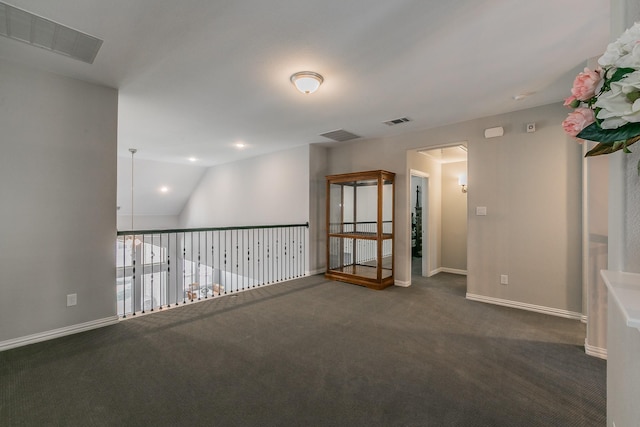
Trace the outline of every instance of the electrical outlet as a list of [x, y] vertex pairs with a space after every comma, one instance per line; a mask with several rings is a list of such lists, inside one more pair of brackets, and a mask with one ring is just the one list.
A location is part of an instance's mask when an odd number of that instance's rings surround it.
[[508, 283], [508, 275], [501, 275], [500, 278], [500, 283], [503, 285], [507, 285]]
[[67, 297], [67, 306], [73, 306], [77, 305], [77, 294], [68, 294]]

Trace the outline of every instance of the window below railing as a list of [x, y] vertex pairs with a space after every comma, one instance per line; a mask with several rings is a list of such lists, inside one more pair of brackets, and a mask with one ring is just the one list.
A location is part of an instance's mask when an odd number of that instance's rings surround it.
[[195, 301], [234, 293], [307, 275], [307, 224], [163, 230], [122, 231], [117, 233], [116, 258], [117, 314], [123, 318], [138, 313], [144, 313]]

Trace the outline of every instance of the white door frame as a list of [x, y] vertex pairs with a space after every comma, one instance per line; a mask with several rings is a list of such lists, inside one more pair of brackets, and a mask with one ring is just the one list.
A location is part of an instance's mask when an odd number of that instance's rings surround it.
[[[422, 276], [426, 277], [430, 277], [432, 269], [431, 268], [430, 226], [429, 201], [429, 188], [430, 178], [429, 174], [415, 169], [410, 169], [409, 173], [408, 188], [408, 206], [407, 210], [408, 220], [407, 224], [411, 224], [411, 212], [412, 208], [411, 203], [411, 177], [414, 176], [425, 179], [421, 199], [423, 209], [422, 222], [422, 230], [423, 234], [422, 239]], [[408, 241], [411, 242], [411, 227], [408, 227], [408, 232], [409, 236]], [[409, 258], [409, 272], [411, 269], [412, 255]]]

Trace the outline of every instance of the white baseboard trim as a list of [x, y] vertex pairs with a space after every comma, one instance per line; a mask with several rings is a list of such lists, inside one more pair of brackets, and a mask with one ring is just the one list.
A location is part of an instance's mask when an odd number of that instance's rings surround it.
[[404, 287], [410, 287], [411, 285], [411, 281], [406, 281], [394, 280], [394, 284], [395, 286]]
[[52, 330], [17, 338], [0, 342], [0, 351], [3, 351], [39, 342], [53, 339], [73, 334], [87, 331], [115, 324], [119, 322], [118, 316], [114, 316], [105, 318]]
[[602, 359], [607, 360], [607, 349], [588, 345], [585, 338], [585, 353], [590, 356], [597, 357]]
[[467, 275], [467, 271], [465, 270], [455, 269], [443, 267], [439, 268], [440, 272], [455, 274], [462, 275]]
[[531, 304], [508, 300], [490, 297], [467, 293], [466, 298], [470, 300], [493, 304], [498, 305], [526, 310], [555, 316], [577, 320], [581, 320], [582, 316], [582, 313], [573, 312], [565, 310], [549, 307], [535, 305]]
[[427, 277], [431, 277], [441, 272], [442, 272], [442, 268], [438, 268], [429, 272]]
[[463, 275], [467, 276], [467, 271], [465, 270], [456, 269], [444, 267], [440, 267], [436, 269], [429, 272], [428, 277], [431, 277], [437, 274], [442, 272], [447, 273]]

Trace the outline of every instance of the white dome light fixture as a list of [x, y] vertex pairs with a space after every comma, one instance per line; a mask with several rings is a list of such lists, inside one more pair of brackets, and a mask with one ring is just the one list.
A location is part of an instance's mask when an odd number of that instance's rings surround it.
[[323, 77], [319, 74], [314, 72], [308, 71], [301, 71], [291, 75], [290, 80], [299, 91], [303, 93], [308, 94], [315, 92], [324, 81]]

